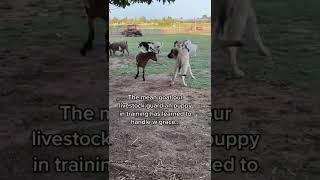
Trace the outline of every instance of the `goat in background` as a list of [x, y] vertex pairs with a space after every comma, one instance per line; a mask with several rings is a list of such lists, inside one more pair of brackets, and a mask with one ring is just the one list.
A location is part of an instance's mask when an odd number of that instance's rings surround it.
[[156, 53], [154, 52], [145, 52], [147, 53], [140, 52], [136, 57], [137, 75], [136, 73], [135, 79], [137, 79], [139, 75], [139, 68], [140, 66], [143, 70], [143, 81], [145, 81], [145, 68], [149, 60], [151, 59], [155, 61], [157, 61]]

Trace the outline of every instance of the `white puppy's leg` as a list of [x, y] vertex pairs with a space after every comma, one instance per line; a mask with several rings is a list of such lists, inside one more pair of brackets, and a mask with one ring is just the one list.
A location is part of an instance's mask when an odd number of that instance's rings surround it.
[[189, 71], [192, 79], [196, 79], [192, 72], [191, 66], [189, 64]]
[[[235, 8], [233, 11], [232, 17], [230, 19], [227, 23], [225, 27], [226, 28], [225, 33], [226, 40], [241, 40], [246, 28], [249, 12], [247, 12], [247, 8], [241, 5], [242, 1], [235, 1], [234, 4], [235, 7], [239, 7], [240, 8]], [[237, 60], [237, 53], [238, 47], [230, 47], [229, 46], [228, 51], [230, 62], [232, 66], [233, 72], [236, 76], [241, 77], [245, 75], [243, 71], [238, 67]]]
[[246, 74], [238, 67], [237, 60], [237, 52], [238, 48], [236, 47], [230, 47], [228, 48], [230, 63], [231, 63], [234, 75], [236, 75], [238, 77], [242, 77]]
[[170, 86], [175, 84], [174, 83], [174, 82], [178, 74], [179, 66], [177, 65], [175, 69], [173, 77], [171, 81]]
[[183, 75], [182, 76], [182, 81], [184, 86], [186, 87], [187, 85], [185, 81], [185, 77], [187, 76]]
[[260, 53], [261, 54], [265, 56], [271, 56], [271, 53], [269, 49], [263, 44], [260, 34], [259, 29], [257, 23], [256, 16], [253, 8], [251, 6], [250, 9], [248, 20], [248, 29], [250, 30], [257, 45], [257, 47]]
[[185, 78], [187, 74], [188, 68], [188, 64], [183, 64], [181, 68], [181, 73], [182, 81], [184, 86], [188, 86], [187, 85], [185, 81]]

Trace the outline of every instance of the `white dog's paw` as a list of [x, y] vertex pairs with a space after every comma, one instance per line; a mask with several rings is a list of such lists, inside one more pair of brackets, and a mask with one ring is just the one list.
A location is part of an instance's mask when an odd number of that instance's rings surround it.
[[196, 79], [195, 76], [191, 76], [192, 79]]
[[234, 70], [234, 74], [236, 77], [240, 77], [240, 78], [245, 76], [245, 74], [242, 70], [238, 69], [239, 70]]
[[172, 82], [171, 81], [170, 86], [173, 86], [174, 84], [174, 82]]
[[187, 84], [186, 83], [182, 84], [185, 86], [183, 87], [187, 87]]
[[269, 48], [265, 47], [261, 47], [259, 50], [259, 53], [263, 56], [267, 56], [268, 57], [272, 56], [272, 54]]

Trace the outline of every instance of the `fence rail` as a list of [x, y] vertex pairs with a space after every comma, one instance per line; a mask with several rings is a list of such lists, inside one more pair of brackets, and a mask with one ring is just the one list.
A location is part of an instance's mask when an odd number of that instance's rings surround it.
[[[211, 26], [186, 26], [184, 27], [139, 27], [141, 30], [143, 34], [210, 34], [211, 32]], [[112, 35], [120, 35], [122, 31], [126, 29], [126, 27], [109, 27], [109, 34]]]

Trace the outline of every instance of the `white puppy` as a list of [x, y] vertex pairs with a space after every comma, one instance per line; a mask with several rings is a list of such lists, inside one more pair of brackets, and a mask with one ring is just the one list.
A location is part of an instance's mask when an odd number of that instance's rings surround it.
[[193, 80], [195, 78], [192, 72], [191, 67], [189, 62], [190, 56], [189, 50], [186, 48], [173, 48], [168, 55], [168, 58], [171, 58], [176, 59], [176, 66], [175, 68], [173, 77], [171, 81], [170, 85], [174, 85], [174, 82], [177, 76], [179, 71], [180, 71], [182, 77], [182, 81], [184, 86], [188, 86], [187, 85], [185, 81], [185, 78], [187, 74], [188, 69], [191, 76]]

